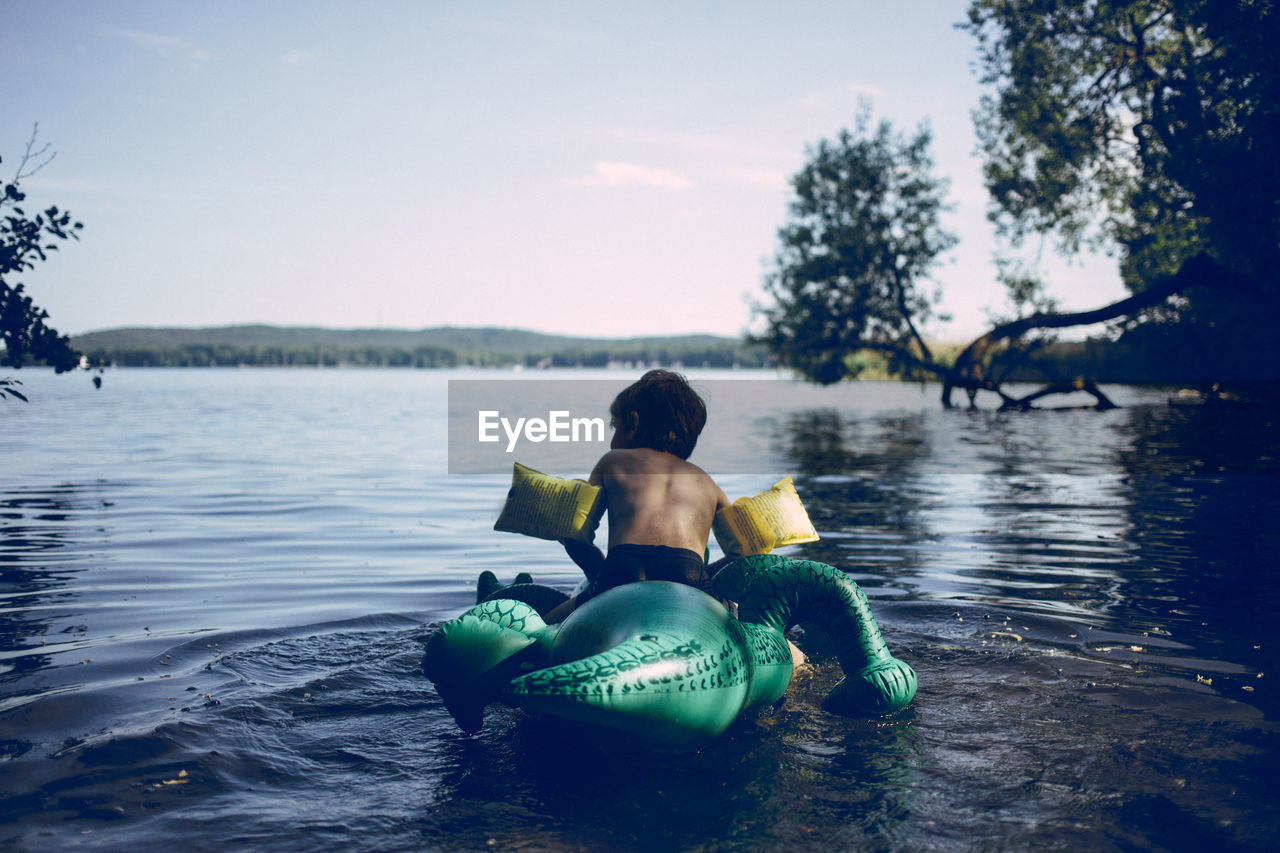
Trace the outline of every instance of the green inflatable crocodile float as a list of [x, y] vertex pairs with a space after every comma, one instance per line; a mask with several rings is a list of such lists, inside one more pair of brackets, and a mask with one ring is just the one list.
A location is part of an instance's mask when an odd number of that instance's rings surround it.
[[725, 731], [744, 710], [777, 702], [791, 680], [793, 663], [783, 631], [792, 623], [819, 625], [829, 634], [845, 677], [829, 694], [822, 707], [843, 715], [884, 715], [908, 706], [918, 685], [913, 669], [889, 653], [862, 591], [845, 573], [827, 564], [762, 554], [734, 561], [718, 572], [713, 582], [716, 594], [739, 605], [736, 619], [719, 601], [688, 585], [656, 581], [632, 583], [599, 594], [558, 625], [545, 625], [535, 606], [510, 596], [521, 596], [545, 607], [556, 600], [554, 591], [531, 584], [507, 587], [441, 627], [428, 641], [422, 667], [461, 729], [479, 731], [486, 706], [496, 700], [532, 711], [632, 733], [642, 740], [664, 748], [691, 748]]

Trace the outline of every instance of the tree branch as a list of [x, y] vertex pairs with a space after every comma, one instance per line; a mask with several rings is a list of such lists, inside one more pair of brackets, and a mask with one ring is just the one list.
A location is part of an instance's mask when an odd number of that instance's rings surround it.
[[894, 273], [896, 281], [896, 297], [897, 307], [913, 339], [920, 350], [923, 361], [933, 363], [933, 357], [930, 350], [916, 327], [906, 301], [906, 289], [902, 282], [902, 276], [901, 271], [895, 268]]
[[[56, 151], [50, 152], [51, 143], [46, 143], [37, 150], [33, 150], [38, 136], [38, 122], [33, 127], [32, 134], [26, 144], [24, 153], [18, 165], [17, 171], [13, 179], [15, 183], [32, 176], [36, 174], [53, 161], [56, 156]], [[45, 158], [32, 167], [28, 167], [29, 162], [43, 157]], [[47, 157], [43, 156], [49, 152]]]
[[1096, 408], [1100, 410], [1113, 409], [1117, 406], [1100, 390], [1094, 382], [1083, 380], [1074, 380], [1051, 383], [1032, 393], [1016, 399], [1003, 395], [1004, 401], [1000, 410], [1018, 409], [1026, 410], [1031, 408], [1031, 403], [1041, 398], [1055, 394], [1083, 391], [1091, 394], [1097, 401]]
[[944, 406], [951, 407], [950, 396], [954, 387], [972, 388], [975, 383], [981, 388], [992, 390], [980, 374], [980, 360], [995, 343], [1017, 337], [1036, 328], [1062, 328], [1100, 323], [1157, 305], [1174, 295], [1194, 285], [1215, 285], [1214, 277], [1232, 276], [1215, 261], [1203, 253], [1183, 263], [1177, 273], [1130, 297], [1097, 309], [1062, 314], [1040, 312], [998, 325], [968, 345], [957, 358], [952, 370], [953, 375], [944, 384], [942, 400]]

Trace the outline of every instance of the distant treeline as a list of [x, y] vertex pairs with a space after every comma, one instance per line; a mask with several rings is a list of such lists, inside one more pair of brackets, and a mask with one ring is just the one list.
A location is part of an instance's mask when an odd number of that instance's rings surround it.
[[[257, 326], [213, 328], [125, 328], [74, 336], [71, 342], [95, 364], [128, 367], [325, 366], [422, 368], [540, 366], [601, 368], [620, 363], [696, 367], [766, 367], [775, 364], [763, 347], [748, 344], [737, 338], [707, 335], [614, 339], [556, 336], [516, 329], [443, 327], [419, 330], [351, 329]], [[1252, 379], [1249, 375], [1225, 377], [1207, 375], [1198, 345], [1173, 346], [1166, 338], [1171, 332], [1158, 326], [1133, 330], [1120, 340], [1056, 341], [1006, 370], [992, 364], [1005, 381], [1036, 381], [1083, 377], [1104, 383], [1188, 383], [1223, 379]], [[890, 378], [882, 358], [863, 358], [862, 379]], [[961, 347], [938, 345], [940, 360], [949, 363]]]
[[765, 350], [734, 338], [705, 335], [620, 339], [575, 338], [508, 329], [446, 327], [420, 330], [350, 330], [257, 326], [200, 329], [117, 329], [73, 337], [72, 342], [94, 364], [135, 367], [293, 366], [439, 368], [467, 366], [492, 367], [516, 366], [603, 367], [616, 363], [633, 363], [720, 367], [760, 367], [769, 363]]

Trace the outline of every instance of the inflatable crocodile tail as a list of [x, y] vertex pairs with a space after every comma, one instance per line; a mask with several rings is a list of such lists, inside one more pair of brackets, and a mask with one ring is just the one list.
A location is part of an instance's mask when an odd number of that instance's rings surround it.
[[712, 583], [718, 595], [738, 602], [740, 620], [747, 623], [759, 623], [783, 632], [791, 622], [803, 624], [810, 619], [831, 636], [837, 657], [846, 676], [824, 701], [824, 709], [847, 715], [879, 715], [899, 710], [909, 704], [917, 689], [917, 676], [910, 666], [890, 655], [864, 593], [843, 571], [822, 563], [792, 559], [776, 555], [757, 555], [732, 562], [718, 573]]

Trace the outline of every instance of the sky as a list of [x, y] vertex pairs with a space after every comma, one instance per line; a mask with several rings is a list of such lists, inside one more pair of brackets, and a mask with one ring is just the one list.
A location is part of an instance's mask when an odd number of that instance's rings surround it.
[[[976, 43], [953, 25], [964, 18], [967, 0], [618, 3], [588, 2], [77, 2], [4, 0], [0, 33], [0, 77], [9, 84], [0, 121], [0, 168], [11, 177], [34, 126], [57, 157], [25, 183], [28, 209], [56, 204], [84, 223], [83, 236], [19, 279], [61, 332], [73, 334], [123, 326], [197, 326], [251, 323], [353, 327], [503, 326], [601, 338], [710, 332], [736, 336], [754, 325], [752, 305], [765, 299], [762, 280], [790, 199], [789, 177], [803, 168], [808, 147], [853, 125], [861, 100], [903, 132], [929, 123], [938, 175], [950, 178], [953, 209], [944, 221], [961, 239], [933, 275], [953, 320], [926, 330], [943, 341], [973, 338], [1005, 303], [991, 258], [999, 246], [988, 221], [971, 114], [983, 92], [974, 69]], [[1039, 244], [1029, 249], [1065, 308], [1093, 308], [1124, 295], [1113, 258], [1067, 259]]]

